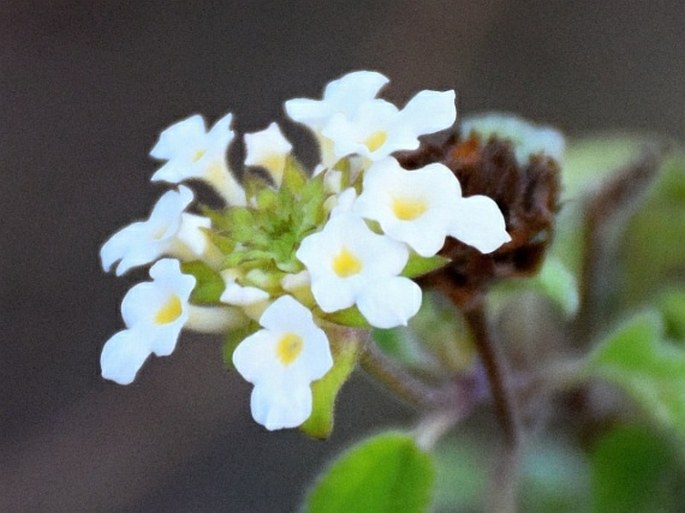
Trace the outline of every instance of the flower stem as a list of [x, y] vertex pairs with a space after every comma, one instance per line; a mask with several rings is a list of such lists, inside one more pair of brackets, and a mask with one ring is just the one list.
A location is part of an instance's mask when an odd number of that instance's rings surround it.
[[515, 513], [516, 507], [518, 480], [518, 471], [522, 436], [519, 415], [512, 388], [508, 381], [508, 370], [504, 359], [495, 341], [488, 323], [482, 299], [480, 298], [462, 309], [466, 320], [471, 329], [480, 356], [487, 374], [494, 403], [495, 410], [504, 434], [504, 449], [494, 473], [491, 500], [488, 510], [497, 513]]
[[396, 396], [413, 406], [420, 409], [435, 410], [445, 406], [460, 397], [460, 411], [468, 410], [464, 401], [470, 394], [462, 392], [456, 384], [450, 383], [448, 387], [442, 387], [432, 386], [405, 371], [387, 356], [376, 346], [369, 333], [362, 350], [360, 362], [363, 369], [393, 392]]

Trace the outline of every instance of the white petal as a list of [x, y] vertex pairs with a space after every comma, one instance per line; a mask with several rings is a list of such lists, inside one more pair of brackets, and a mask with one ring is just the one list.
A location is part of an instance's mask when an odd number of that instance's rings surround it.
[[203, 256], [207, 249], [208, 245], [208, 239], [207, 235], [202, 229], [211, 228], [211, 220], [205, 217], [193, 214], [183, 213], [181, 217], [181, 221], [179, 229], [176, 235], [179, 241], [189, 248], [194, 255], [198, 257]]
[[478, 195], [465, 198], [455, 204], [453, 212], [454, 217], [449, 234], [453, 237], [477, 249], [484, 254], [494, 251], [505, 243], [512, 239], [507, 232], [504, 218], [496, 203], [490, 197]]
[[393, 277], [370, 284], [359, 298], [357, 304], [360, 311], [372, 326], [380, 328], [390, 328], [407, 324], [408, 320], [418, 312], [421, 304], [421, 289], [415, 282], [403, 277]]
[[455, 94], [453, 90], [441, 92], [428, 90], [424, 90], [415, 95], [402, 110], [400, 115], [403, 123], [411, 126], [416, 135], [430, 134], [451, 127], [456, 120]]
[[325, 312], [329, 313], [334, 312], [350, 307], [354, 305], [357, 297], [357, 287], [353, 286], [354, 284], [344, 280], [337, 278], [330, 277], [330, 278], [323, 277], [313, 282], [311, 287], [313, 296], [321, 309]]
[[108, 340], [103, 348], [100, 361], [103, 377], [114, 381], [123, 385], [130, 384], [134, 379], [138, 371], [150, 354], [149, 350], [144, 339], [141, 334], [131, 330], [124, 330], [115, 334]]
[[311, 415], [312, 407], [312, 394], [308, 385], [289, 383], [280, 386], [272, 384], [266, 385], [256, 385], [251, 396], [251, 410], [254, 419], [269, 430], [298, 427]]
[[341, 111], [349, 113], [358, 105], [363, 102], [374, 98], [383, 86], [389, 82], [389, 79], [380, 73], [372, 71], [365, 71], [364, 70], [349, 73], [338, 79], [329, 83], [326, 87], [324, 93], [324, 99], [332, 103]]
[[275, 338], [273, 334], [266, 330], [260, 330], [244, 339], [236, 348], [233, 353], [232, 358], [233, 363], [236, 369], [245, 380], [254, 384], [260, 381], [265, 380], [279, 372], [275, 358], [270, 357], [273, 352], [273, 347], [275, 342]]
[[261, 131], [252, 133], [246, 133], [244, 136], [246, 152], [245, 165], [250, 166], [262, 166], [268, 169], [270, 168], [270, 161], [276, 157], [284, 158], [292, 150], [292, 146], [282, 133], [277, 123], [272, 122], [267, 128]]
[[131, 268], [152, 262], [170, 250], [181, 225], [181, 220], [184, 210], [193, 200], [192, 191], [186, 187], [180, 186], [178, 191], [171, 190], [162, 195], [153, 208], [148, 220], [134, 223], [122, 229], [113, 235], [103, 246], [100, 253], [103, 266], [108, 271], [117, 260], [121, 260], [116, 271], [116, 275], [122, 275]]
[[223, 293], [220, 295], [220, 301], [229, 304], [243, 306], [255, 304], [269, 299], [270, 296], [268, 292], [258, 288], [249, 286], [241, 286], [234, 282], [230, 283], [227, 283]]
[[117, 267], [116, 272], [119, 277], [131, 268], [136, 266], [145, 264], [161, 256], [162, 250], [159, 244], [151, 244], [147, 243], [149, 236], [149, 230], [145, 223], [141, 222], [136, 222], [115, 233], [109, 240], [104, 243], [100, 251], [101, 262], [104, 270], [109, 271], [116, 261], [122, 260]]
[[150, 152], [151, 157], [161, 160], [170, 160], [178, 153], [179, 149], [202, 138], [206, 131], [204, 119], [200, 115], [196, 114], [174, 124], [163, 131], [160, 135], [158, 141]]

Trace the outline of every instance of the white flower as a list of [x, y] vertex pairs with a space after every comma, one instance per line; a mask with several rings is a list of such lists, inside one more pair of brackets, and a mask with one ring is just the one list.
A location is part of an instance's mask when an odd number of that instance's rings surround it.
[[179, 262], [173, 259], [163, 259], [151, 266], [150, 273], [153, 281], [140, 283], [131, 288], [122, 301], [121, 310], [127, 329], [117, 333], [106, 342], [101, 355], [102, 376], [121, 384], [130, 384], [141, 366], [151, 353], [161, 356], [166, 356], [172, 353], [176, 345], [179, 334], [188, 319], [188, 300], [196, 282], [195, 278], [181, 273]]
[[350, 307], [355, 304], [370, 324], [380, 328], [388, 328], [405, 324], [417, 312], [421, 302], [421, 290], [415, 283], [406, 278], [398, 276], [407, 263], [409, 251], [407, 247], [402, 243], [372, 232], [361, 218], [352, 214], [342, 213], [330, 219], [322, 231], [306, 237], [302, 242], [296, 254], [297, 258], [304, 263], [310, 273], [312, 292], [317, 303], [324, 312], [333, 312]]
[[174, 190], [168, 191], [160, 197], [147, 220], [133, 223], [114, 234], [101, 248], [100, 255], [104, 270], [109, 271], [116, 261], [120, 261], [116, 268], [116, 273], [119, 277], [131, 268], [149, 263], [164, 255], [168, 255], [191, 259], [205, 257], [213, 249], [202, 229], [211, 227], [211, 221], [207, 218], [183, 212], [193, 200], [193, 193], [188, 187], [180, 186], [178, 191]]
[[384, 233], [392, 238], [406, 243], [420, 255], [426, 257], [434, 255], [442, 248], [446, 236], [451, 235], [485, 253], [495, 250], [510, 239], [505, 229], [504, 219], [495, 202], [484, 196], [462, 198], [460, 184], [449, 168], [437, 162], [413, 171], [404, 170], [394, 158], [387, 158], [374, 164], [365, 174], [362, 193], [353, 206], [353, 211], [368, 219], [378, 221]]
[[398, 150], [413, 150], [419, 147], [419, 136], [436, 132], [451, 126], [456, 118], [455, 94], [452, 90], [444, 92], [425, 90], [415, 95], [400, 112], [395, 106], [387, 101], [376, 99], [365, 102], [352, 114], [338, 113], [334, 115], [321, 131], [322, 135], [332, 142], [334, 156], [338, 159], [355, 153], [374, 161], [382, 159]]
[[353, 115], [361, 104], [375, 97], [380, 90], [389, 80], [383, 75], [377, 72], [367, 71], [359, 71], [349, 73], [340, 78], [329, 83], [325, 88], [322, 100], [316, 100], [304, 98], [291, 99], [285, 102], [285, 109], [290, 118], [309, 127], [316, 132], [320, 131], [327, 123], [334, 114], [341, 113], [347, 115]]
[[464, 136], [468, 136], [473, 132], [479, 133], [484, 143], [492, 136], [511, 141], [516, 158], [520, 165], [526, 165], [531, 155], [544, 154], [561, 163], [563, 159], [565, 148], [565, 143], [563, 135], [551, 127], [535, 125], [515, 115], [498, 113], [487, 113], [466, 118], [462, 122], [461, 129]]
[[201, 179], [209, 183], [231, 205], [246, 205], [245, 192], [229, 170], [226, 160], [226, 152], [234, 137], [234, 133], [230, 128], [232, 113], [221, 118], [207, 133], [203, 118], [199, 115], [194, 115], [171, 126], [161, 133], [158, 141], [149, 154], [154, 158], [168, 161], [152, 175], [152, 181], [164, 181], [176, 184], [189, 179]]
[[322, 100], [318, 100], [303, 98], [292, 99], [285, 102], [285, 110], [290, 118], [309, 127], [316, 137], [319, 143], [323, 168], [331, 168], [338, 159], [335, 154], [332, 141], [321, 132], [335, 115], [350, 117], [355, 115], [361, 105], [374, 98], [382, 87], [388, 82], [387, 78], [380, 73], [369, 71], [358, 71], [347, 74], [340, 78], [329, 83], [325, 88]]
[[263, 329], [243, 340], [233, 352], [233, 363], [243, 378], [255, 385], [251, 397], [251, 411], [255, 420], [270, 430], [296, 427], [308, 419], [312, 410], [312, 398], [310, 383], [324, 376], [334, 364], [326, 335], [314, 322], [310, 311], [290, 296], [282, 296], [265, 310], [259, 321]]
[[292, 146], [279, 129], [277, 123], [273, 122], [264, 130], [258, 132], [245, 134], [245, 145], [246, 149], [245, 166], [260, 166], [266, 169], [269, 173], [278, 187], [281, 184], [287, 156], [292, 151]]

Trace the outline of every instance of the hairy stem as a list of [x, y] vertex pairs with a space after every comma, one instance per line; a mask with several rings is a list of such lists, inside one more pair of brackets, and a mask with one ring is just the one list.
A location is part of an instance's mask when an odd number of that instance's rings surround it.
[[495, 410], [504, 434], [504, 449], [494, 473], [491, 500], [488, 510], [497, 513], [512, 513], [516, 511], [516, 503], [518, 483], [518, 472], [521, 444], [521, 425], [512, 387], [508, 381], [508, 369], [490, 329], [482, 300], [478, 299], [463, 310], [466, 320], [472, 331], [477, 348], [487, 374], [494, 403]]
[[369, 335], [362, 351], [360, 362], [363, 369], [393, 392], [396, 396], [419, 409], [434, 410], [446, 405], [459, 397], [460, 405], [460, 411], [464, 412], [469, 409], [467, 402], [469, 395], [467, 390], [462, 390], [456, 383], [450, 383], [445, 387], [432, 386], [420, 380], [400, 367], [379, 349]]

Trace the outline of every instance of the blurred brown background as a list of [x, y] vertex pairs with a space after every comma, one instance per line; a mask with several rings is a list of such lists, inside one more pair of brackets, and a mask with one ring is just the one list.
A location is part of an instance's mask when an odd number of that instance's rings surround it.
[[332, 2], [194, 2], [97, 0], [4, 1], [0, 7], [0, 430], [0, 512], [96, 512], [294, 512], [307, 483], [336, 450], [376, 426], [407, 424], [412, 412], [359, 375], [346, 386], [339, 405], [337, 430], [329, 443], [313, 442], [294, 432], [266, 433], [249, 418], [249, 386], [222, 369], [218, 339], [184, 335], [173, 357], [150, 360], [133, 386], [121, 387], [99, 378], [99, 351], [109, 336], [123, 327], [117, 307], [127, 288], [146, 276], [144, 270], [120, 280], [102, 273], [97, 256], [99, 245], [118, 228], [146, 215], [163, 189], [148, 182], [156, 164], [146, 157], [160, 130], [178, 119], [199, 111], [212, 119], [234, 111], [238, 132], [262, 129], [273, 119], [282, 120], [282, 101], [295, 96], [318, 96], [326, 82], [352, 69], [377, 69], [393, 79], [386, 96], [401, 103], [420, 88], [457, 88], [460, 112], [500, 109], [555, 124], [572, 133], [619, 127], [667, 133], [682, 139], [685, 131], [685, 3], [678, 0], [649, 2], [591, 1], [422, 1], [391, 0]]

